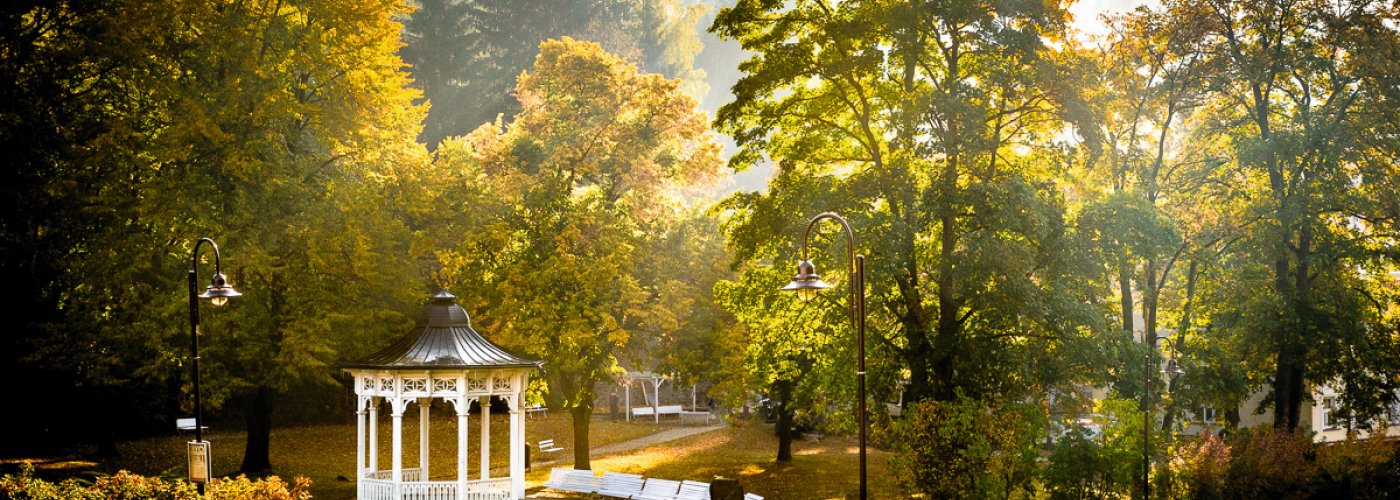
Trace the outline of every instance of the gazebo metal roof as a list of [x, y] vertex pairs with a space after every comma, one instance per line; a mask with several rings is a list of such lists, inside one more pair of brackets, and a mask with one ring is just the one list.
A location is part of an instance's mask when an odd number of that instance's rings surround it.
[[341, 366], [354, 369], [403, 370], [425, 369], [535, 367], [542, 365], [543, 361], [521, 357], [510, 353], [486, 339], [472, 328], [469, 316], [456, 302], [456, 297], [444, 289], [432, 296], [419, 314], [416, 326], [407, 334], [383, 349], [365, 358]]

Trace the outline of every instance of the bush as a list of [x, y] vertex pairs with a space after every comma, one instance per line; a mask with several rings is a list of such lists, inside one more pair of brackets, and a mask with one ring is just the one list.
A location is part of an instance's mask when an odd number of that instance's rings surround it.
[[892, 430], [899, 453], [891, 460], [895, 477], [905, 489], [920, 491], [934, 498], [1008, 498], [1018, 491], [1029, 491], [1036, 476], [1037, 440], [1044, 430], [1043, 410], [1039, 406], [961, 399], [946, 402], [924, 401], [910, 406], [908, 415]]
[[1317, 464], [1320, 472], [1317, 498], [1386, 499], [1393, 492], [1400, 492], [1400, 451], [1394, 442], [1387, 440], [1383, 430], [1366, 439], [1349, 438], [1343, 442], [1321, 447], [1317, 450]]
[[1172, 449], [1169, 470], [1161, 473], [1165, 477], [1165, 487], [1158, 487], [1168, 498], [1187, 498], [1199, 500], [1218, 500], [1226, 498], [1226, 477], [1231, 458], [1231, 449], [1219, 438], [1210, 432], [1203, 432], [1199, 437], [1183, 441]]
[[1116, 498], [1128, 495], [1140, 476], [1142, 436], [1142, 413], [1138, 410], [1136, 402], [1125, 400], [1105, 400], [1099, 404], [1098, 412], [1102, 415], [1103, 435], [1098, 438], [1090, 437], [1087, 433], [1072, 431], [1061, 437], [1052, 450], [1044, 481], [1052, 499], [1083, 499]]
[[[0, 476], [0, 499], [32, 500], [96, 500], [105, 499], [128, 500], [199, 500], [194, 484], [183, 481], [166, 481], [159, 478], [140, 476], [122, 470], [115, 475], [99, 477], [91, 485], [72, 479], [54, 483], [34, 477], [32, 465], [24, 464], [19, 475]], [[310, 480], [299, 476], [289, 485], [276, 476], [255, 480], [240, 476], [233, 479], [216, 480], [208, 485], [204, 500], [306, 500], [312, 498], [309, 492]]]
[[1314, 491], [1319, 470], [1313, 460], [1316, 451], [1315, 446], [1309, 438], [1298, 432], [1276, 431], [1269, 426], [1239, 431], [1232, 440], [1231, 460], [1226, 475], [1226, 481], [1229, 486], [1226, 498], [1251, 499], [1261, 498], [1284, 499], [1310, 498]]

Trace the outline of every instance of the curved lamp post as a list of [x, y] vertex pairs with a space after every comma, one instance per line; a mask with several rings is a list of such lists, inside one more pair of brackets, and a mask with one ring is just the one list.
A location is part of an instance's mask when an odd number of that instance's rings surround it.
[[[200, 238], [192, 251], [191, 268], [188, 273], [188, 280], [191, 334], [191, 345], [193, 361], [193, 384], [195, 409], [195, 441], [202, 444], [202, 408], [200, 391], [199, 350], [198, 334], [200, 317], [199, 312], [199, 298], [210, 299], [211, 304], [217, 308], [226, 304], [229, 298], [242, 296], [228, 284], [226, 278], [221, 272], [221, 264], [217, 244], [210, 238]], [[216, 269], [210, 284], [202, 294], [198, 294], [198, 258], [200, 246], [207, 242], [214, 252]], [[196, 483], [198, 493], [202, 496], [204, 492], [204, 482]]]
[[1159, 336], [1153, 335], [1149, 343], [1150, 348], [1145, 357], [1144, 376], [1144, 390], [1142, 404], [1144, 413], [1143, 448], [1143, 484], [1144, 500], [1150, 500], [1150, 442], [1152, 422], [1152, 413], [1149, 400], [1150, 393], [1153, 355], [1157, 350], [1156, 345], [1157, 340], [1167, 340], [1167, 345], [1172, 349], [1172, 356], [1162, 371], [1172, 380], [1185, 373], [1176, 359], [1177, 354], [1176, 347], [1167, 336]]
[[825, 219], [833, 219], [841, 224], [847, 239], [847, 259], [851, 268], [850, 272], [851, 316], [856, 329], [858, 358], [857, 372], [859, 409], [859, 438], [860, 444], [859, 467], [859, 498], [863, 500], [867, 499], [866, 468], [867, 416], [865, 390], [865, 356], [864, 349], [865, 327], [864, 278], [864, 256], [854, 254], [854, 238], [852, 229], [845, 219], [834, 213], [827, 212], [818, 215], [809, 222], [803, 237], [802, 259], [798, 266], [798, 272], [791, 282], [780, 289], [797, 292], [799, 298], [804, 301], [813, 299], [818, 291], [831, 288], [815, 271], [814, 265], [807, 258], [808, 242], [812, 228], [819, 222]]

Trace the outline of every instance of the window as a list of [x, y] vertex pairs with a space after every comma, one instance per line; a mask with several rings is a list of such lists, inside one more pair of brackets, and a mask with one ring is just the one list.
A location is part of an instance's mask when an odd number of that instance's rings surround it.
[[1216, 421], [1216, 409], [1212, 407], [1202, 407], [1200, 411], [1200, 421], [1203, 423], [1211, 423]]
[[1336, 396], [1328, 396], [1323, 398], [1322, 413], [1322, 420], [1326, 429], [1337, 429], [1341, 428], [1344, 421], [1343, 416], [1337, 413], [1338, 402]]

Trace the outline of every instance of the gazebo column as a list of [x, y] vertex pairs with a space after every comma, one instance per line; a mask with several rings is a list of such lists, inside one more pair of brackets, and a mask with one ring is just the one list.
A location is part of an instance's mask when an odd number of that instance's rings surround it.
[[402, 417], [406, 410], [406, 400], [396, 399], [392, 401], [393, 406], [392, 411], [392, 462], [391, 481], [395, 484], [396, 496], [398, 496], [398, 492], [403, 479], [403, 472], [402, 461], [403, 457], [402, 442]]
[[[457, 412], [457, 466], [458, 498], [465, 498], [468, 478], [468, 436], [470, 400], [465, 397], [459, 397], [454, 401]], [[460, 387], [465, 387], [465, 384], [459, 382]]]
[[490, 416], [491, 396], [481, 396], [479, 400], [480, 404], [482, 424], [481, 423], [480, 456], [480, 480], [485, 480], [490, 478]]
[[357, 498], [364, 498], [363, 481], [365, 477], [366, 453], [366, 436], [367, 398], [361, 396], [357, 396], [357, 431], [356, 448], [357, 452], [356, 459], [356, 476]]
[[378, 471], [378, 445], [379, 441], [377, 433], [378, 423], [378, 407], [380, 403], [380, 397], [370, 397], [368, 414], [369, 422], [369, 447], [368, 451], [369, 455], [369, 463], [368, 468], [370, 472]]
[[430, 432], [429, 427], [431, 402], [431, 398], [421, 398], [417, 400], [419, 408], [419, 426], [420, 430], [419, 443], [419, 459], [420, 481], [429, 481], [429, 444]]
[[[510, 403], [510, 444], [509, 455], [510, 459], [511, 499], [523, 499], [525, 491], [525, 475], [524, 452], [525, 443], [524, 428], [525, 424], [524, 420], [525, 414], [521, 407], [522, 401], [521, 395], [518, 391]], [[517, 382], [517, 390], [521, 385]]]

